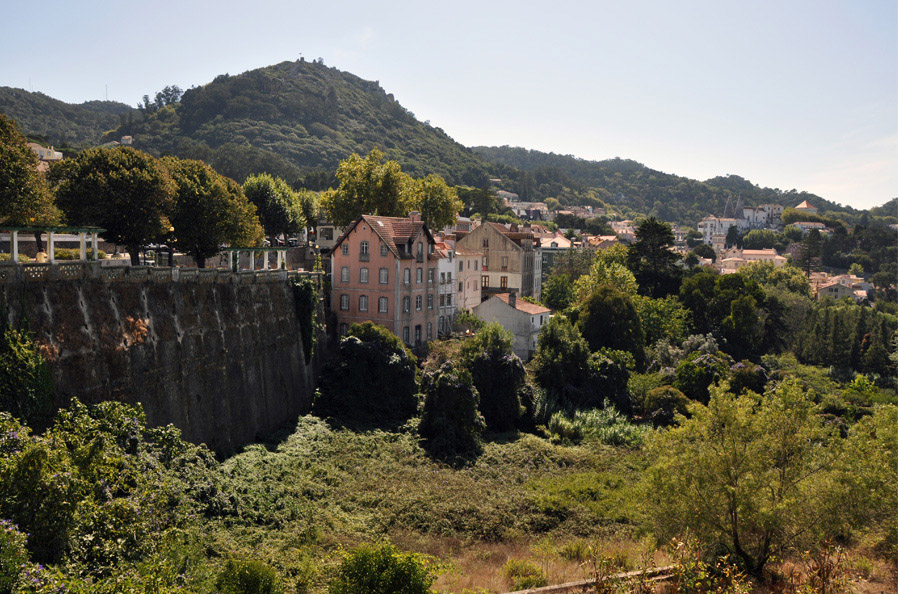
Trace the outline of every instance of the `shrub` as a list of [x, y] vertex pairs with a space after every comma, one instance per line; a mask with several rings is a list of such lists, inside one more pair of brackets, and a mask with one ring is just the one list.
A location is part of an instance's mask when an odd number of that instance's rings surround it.
[[731, 361], [725, 354], [718, 352], [717, 354], [709, 355], [695, 353], [682, 362], [677, 368], [674, 386], [690, 398], [704, 404], [708, 403], [710, 386], [728, 375]]
[[[54, 248], [54, 255], [56, 260], [72, 261], [73, 260], [80, 260], [80, 249]], [[86, 260], [93, 260], [93, 248], [87, 248], [86, 253]], [[98, 259], [107, 259], [107, 254], [103, 251], [98, 249]]]
[[401, 424], [416, 413], [418, 404], [415, 358], [396, 336], [384, 327], [368, 322], [352, 325], [348, 335], [341, 340], [339, 354], [327, 367], [322, 375], [319, 394], [313, 404], [313, 410], [320, 416], [332, 416], [355, 423], [382, 425]]
[[282, 581], [275, 569], [259, 561], [249, 560], [229, 560], [216, 581], [216, 586], [221, 594], [281, 594], [284, 590]]
[[741, 394], [745, 389], [759, 394], [763, 393], [768, 380], [767, 374], [763, 368], [749, 361], [744, 360], [731, 366], [729, 376], [730, 390], [736, 394]]
[[652, 389], [647, 393], [644, 405], [646, 416], [656, 425], [670, 425], [677, 414], [682, 415], [686, 415], [689, 399], [679, 390], [669, 385]]
[[422, 384], [425, 397], [423, 411], [419, 429], [427, 450], [436, 457], [452, 462], [464, 460], [480, 453], [481, 449], [480, 435], [485, 427], [485, 423], [478, 409], [479, 401], [479, 394], [473, 386], [470, 373], [463, 369], [456, 369], [448, 362], [443, 364], [439, 370], [425, 374]]
[[428, 558], [412, 553], [402, 553], [390, 544], [363, 545], [344, 555], [335, 578], [330, 582], [328, 590], [331, 594], [428, 594], [435, 577]]
[[576, 411], [570, 416], [560, 411], [553, 414], [549, 421], [547, 428], [551, 439], [557, 443], [578, 443], [583, 440], [594, 440], [607, 445], [618, 446], [635, 446], [642, 443], [645, 433], [645, 429], [631, 423], [622, 414], [611, 407], [610, 403], [605, 401], [606, 408], [583, 411]]
[[300, 328], [300, 335], [306, 364], [310, 363], [313, 356], [317, 334], [318, 296], [316, 285], [312, 279], [307, 277], [302, 277], [293, 280], [292, 287], [295, 303], [295, 309]]
[[509, 559], [504, 565], [502, 571], [503, 575], [511, 586], [516, 590], [535, 588], [546, 586], [548, 583], [545, 573], [539, 566], [529, 561], [517, 559]]
[[5, 520], [0, 520], [0, 594], [6, 594], [14, 591], [24, 567], [28, 560], [25, 535], [18, 531], [15, 525]]
[[0, 411], [7, 411], [27, 424], [37, 429], [44, 429], [49, 423], [53, 413], [53, 382], [50, 368], [27, 329], [0, 328], [0, 395]]

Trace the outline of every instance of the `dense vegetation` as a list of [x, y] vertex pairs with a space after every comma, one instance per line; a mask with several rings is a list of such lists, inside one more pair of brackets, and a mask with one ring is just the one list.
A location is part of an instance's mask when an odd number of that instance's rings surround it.
[[24, 132], [31, 138], [54, 145], [57, 149], [90, 147], [99, 144], [104, 134], [120, 126], [129, 116], [133, 118], [135, 110], [124, 104], [111, 101], [90, 101], [75, 105], [65, 103], [38, 92], [31, 93], [22, 89], [7, 87], [0, 87], [0, 112], [17, 121]]

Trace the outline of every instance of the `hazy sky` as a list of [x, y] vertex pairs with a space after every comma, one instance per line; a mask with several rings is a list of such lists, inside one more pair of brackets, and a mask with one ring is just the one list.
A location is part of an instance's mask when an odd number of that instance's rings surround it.
[[511, 145], [596, 159], [628, 157], [660, 170], [699, 179], [735, 173], [763, 186], [810, 191], [844, 204], [866, 209], [898, 195], [898, 3], [894, 1], [715, 1], [449, 2], [156, 1], [152, 2], [46, 0], [38, 4], [16, 0], [4, 3], [0, 20], [0, 85], [29, 88], [69, 102], [103, 98], [108, 84], [108, 98], [132, 104], [170, 83], [185, 88], [206, 83], [219, 73], [232, 74], [302, 56], [378, 81], [406, 107], [465, 145]]

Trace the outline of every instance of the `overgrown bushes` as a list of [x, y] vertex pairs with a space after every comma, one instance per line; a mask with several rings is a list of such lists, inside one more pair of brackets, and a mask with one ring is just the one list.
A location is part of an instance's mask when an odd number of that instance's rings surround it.
[[422, 383], [425, 398], [419, 429], [420, 435], [424, 438], [425, 448], [435, 457], [451, 462], [463, 461], [479, 454], [482, 449], [480, 436], [486, 425], [479, 411], [480, 396], [473, 386], [470, 373], [465, 369], [456, 369], [449, 363], [444, 363], [437, 371], [426, 373]]
[[435, 577], [428, 559], [420, 555], [400, 552], [390, 544], [363, 545], [351, 552], [345, 554], [334, 579], [330, 583], [328, 590], [329, 594], [428, 594]]
[[0, 411], [7, 411], [27, 424], [37, 429], [43, 429], [49, 424], [53, 411], [53, 381], [49, 365], [29, 332], [25, 328], [19, 329], [0, 324]]

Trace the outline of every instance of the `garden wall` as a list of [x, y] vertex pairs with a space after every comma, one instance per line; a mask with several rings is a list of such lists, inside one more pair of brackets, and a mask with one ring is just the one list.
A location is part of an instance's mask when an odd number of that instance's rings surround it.
[[[151, 425], [175, 424], [189, 441], [205, 444], [223, 456], [309, 411], [317, 377], [327, 351], [325, 332], [317, 332], [318, 346], [310, 363], [306, 364], [294, 298], [287, 271], [242, 272], [133, 267], [103, 268], [96, 264], [68, 263], [52, 265], [0, 266], [0, 313], [17, 325], [24, 317], [54, 370], [56, 406], [65, 406], [74, 396], [87, 403], [111, 400], [142, 404]], [[318, 283], [318, 274], [310, 275]]]

